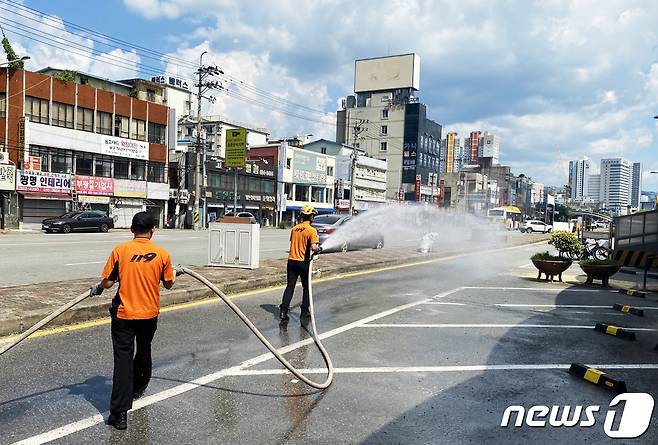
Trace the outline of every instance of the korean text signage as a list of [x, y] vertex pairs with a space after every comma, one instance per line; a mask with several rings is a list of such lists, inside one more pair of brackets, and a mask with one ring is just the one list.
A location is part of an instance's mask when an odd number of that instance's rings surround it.
[[185, 90], [189, 90], [189, 85], [187, 81], [182, 79], [171, 76], [167, 76], [161, 75], [163, 76], [155, 76], [151, 77], [151, 81], [155, 83], [159, 83], [160, 84], [173, 86], [185, 89]]
[[103, 136], [101, 142], [101, 153], [107, 155], [126, 157], [137, 159], [148, 160], [149, 154], [149, 148], [148, 143], [145, 142], [115, 137]]
[[297, 183], [319, 185], [326, 185], [326, 180], [327, 160], [325, 156], [319, 155], [313, 152], [307, 152], [300, 150], [296, 150], [293, 159], [293, 182]]
[[29, 156], [27, 161], [23, 163], [24, 169], [24, 170], [41, 171], [41, 157], [35, 156]]
[[415, 188], [415, 199], [416, 201], [420, 201], [421, 199], [421, 179], [420, 175], [417, 175], [416, 177]]
[[146, 181], [140, 181], [126, 180], [114, 179], [114, 196], [118, 197], [122, 197], [147, 198], [147, 185]]
[[248, 163], [245, 167], [245, 172], [266, 177], [274, 178], [274, 170], [254, 163]]
[[226, 131], [225, 158], [225, 166], [229, 168], [245, 167], [246, 161], [246, 149], [247, 129], [230, 129]]
[[16, 186], [16, 168], [12, 165], [0, 165], [0, 190], [15, 190]]
[[85, 195], [89, 195], [112, 196], [114, 192], [114, 179], [110, 178], [83, 176], [75, 176], [75, 189], [78, 194]]
[[65, 194], [70, 194], [72, 186], [71, 176], [67, 174], [44, 172], [19, 170], [17, 177], [16, 190], [42, 193]]

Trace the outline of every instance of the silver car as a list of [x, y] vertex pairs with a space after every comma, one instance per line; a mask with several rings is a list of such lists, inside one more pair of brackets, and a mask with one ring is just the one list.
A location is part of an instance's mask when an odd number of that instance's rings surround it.
[[[312, 225], [318, 232], [321, 247], [324, 242], [342, 226], [352, 219], [350, 215], [328, 214], [315, 217]], [[355, 250], [361, 248], [368, 248], [379, 249], [384, 247], [384, 236], [380, 233], [365, 233], [358, 236], [353, 236], [332, 250], [341, 251]]]

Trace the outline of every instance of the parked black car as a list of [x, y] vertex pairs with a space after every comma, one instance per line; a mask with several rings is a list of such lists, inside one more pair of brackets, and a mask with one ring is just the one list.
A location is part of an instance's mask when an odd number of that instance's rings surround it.
[[[350, 221], [352, 217], [348, 215], [332, 214], [316, 216], [311, 226], [317, 229], [321, 247], [328, 238], [342, 226]], [[372, 233], [365, 233], [353, 234], [348, 239], [344, 241], [333, 250], [340, 250], [344, 252], [350, 250], [355, 250], [361, 248], [368, 248], [379, 249], [384, 247], [384, 238], [383, 234], [374, 232]]]
[[67, 213], [59, 217], [53, 218], [47, 218], [42, 221], [42, 230], [50, 233], [56, 231], [64, 233], [69, 233], [72, 231], [95, 231], [106, 232], [110, 229], [114, 228], [114, 223], [113, 219], [107, 216], [103, 212], [95, 211], [77, 211]]

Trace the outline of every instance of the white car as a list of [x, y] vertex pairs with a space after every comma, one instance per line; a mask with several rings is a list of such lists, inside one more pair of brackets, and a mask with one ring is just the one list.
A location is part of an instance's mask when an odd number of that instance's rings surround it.
[[522, 233], [534, 233], [532, 232], [548, 233], [552, 232], [553, 226], [538, 220], [528, 220], [523, 222], [519, 228]]

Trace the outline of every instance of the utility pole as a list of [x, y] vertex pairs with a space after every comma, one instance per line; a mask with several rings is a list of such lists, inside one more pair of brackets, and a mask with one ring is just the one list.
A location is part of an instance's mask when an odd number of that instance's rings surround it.
[[353, 129], [353, 139], [354, 141], [352, 147], [351, 163], [350, 186], [350, 195], [349, 214], [352, 215], [354, 214], [354, 205], [355, 183], [355, 173], [357, 156], [356, 149], [356, 145], [358, 136], [366, 130], [366, 126], [362, 126], [370, 121], [363, 119], [358, 119], [355, 123]]
[[[207, 51], [204, 51], [200, 57], [199, 67], [196, 72], [198, 76], [198, 82], [195, 86], [198, 88], [197, 93], [197, 117], [196, 128], [197, 132], [196, 143], [195, 190], [194, 221], [194, 230], [199, 230], [200, 214], [201, 176], [201, 165], [202, 161], [201, 150], [203, 149], [204, 153], [203, 160], [203, 171], [205, 176], [205, 143], [202, 148], [201, 139], [201, 102], [204, 98], [214, 103], [216, 99], [212, 96], [206, 97], [202, 95], [209, 89], [217, 89], [221, 87], [218, 81], [206, 81], [207, 76], [213, 76], [225, 73], [216, 66], [204, 66], [202, 60]], [[202, 227], [206, 227], [205, 221], [207, 217], [204, 211]], [[204, 208], [206, 207], [206, 198], [204, 195]], [[205, 195], [205, 185], [204, 187], [204, 193]]]

